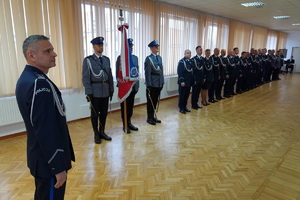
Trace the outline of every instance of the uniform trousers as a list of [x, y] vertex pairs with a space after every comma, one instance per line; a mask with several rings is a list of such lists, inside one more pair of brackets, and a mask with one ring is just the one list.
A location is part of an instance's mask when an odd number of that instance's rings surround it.
[[236, 82], [237, 77], [234, 75], [233, 77], [232, 75], [230, 79], [229, 77], [230, 81], [230, 94], [234, 94], [234, 92], [235, 94], [234, 89]]
[[215, 98], [215, 94], [217, 86], [218, 80], [219, 79], [213, 79], [215, 80], [211, 82], [211, 85], [209, 90], [208, 93], [209, 100], [214, 100]]
[[160, 94], [162, 87], [148, 87], [146, 90], [147, 106], [147, 111], [148, 119], [154, 119], [154, 116], [155, 110], [157, 106], [158, 100], [160, 96]]
[[224, 79], [220, 78], [217, 82], [216, 90], [215, 95], [216, 93], [216, 98], [220, 98], [224, 95], [221, 94], [224, 82]]
[[[94, 131], [100, 131], [101, 129], [101, 127], [103, 131], [105, 128], [106, 121], [108, 110], [109, 97], [100, 98], [96, 97], [93, 97], [92, 101], [91, 116], [91, 121]], [[100, 125], [99, 123], [98, 116], [100, 119]], [[98, 130], [98, 127], [100, 127], [100, 130]]]
[[60, 187], [58, 189], [54, 188], [55, 182], [56, 184], [56, 180], [55, 176], [51, 178], [43, 178], [35, 177], [35, 187], [36, 187], [34, 196], [34, 200], [63, 200], [64, 198], [65, 190], [66, 186], [66, 182]]
[[183, 86], [179, 85], [179, 93], [178, 106], [180, 110], [184, 110], [187, 106], [187, 102], [190, 92], [191, 86], [187, 86], [181, 87]]
[[197, 84], [193, 84], [192, 89], [192, 94], [191, 101], [192, 107], [196, 107], [198, 106], [198, 102], [199, 98], [202, 85], [202, 83], [195, 83]]
[[[134, 101], [136, 93], [138, 92], [133, 90], [132, 90], [130, 94], [126, 99], [126, 111], [127, 117], [126, 115], [127, 124], [128, 126], [130, 122], [131, 124], [131, 118], [133, 114]], [[124, 119], [124, 105], [125, 101], [124, 100], [121, 104], [121, 117], [123, 122], [123, 126], [125, 126]]]
[[238, 76], [237, 81], [237, 86], [236, 91], [238, 92], [242, 92], [244, 90], [245, 80], [244, 75], [241, 76], [243, 77]]
[[224, 96], [227, 96], [231, 94], [231, 79], [229, 78], [225, 80], [224, 92]]

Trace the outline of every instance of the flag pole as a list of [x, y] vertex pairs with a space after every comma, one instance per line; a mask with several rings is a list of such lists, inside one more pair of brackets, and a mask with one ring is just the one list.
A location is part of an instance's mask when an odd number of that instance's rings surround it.
[[[123, 102], [123, 106], [124, 104], [123, 109], [124, 109], [123, 111], [124, 115], [123, 117], [124, 125], [123, 123], [124, 127], [123, 131], [126, 133], [127, 133], [128, 126], [127, 117], [127, 105], [126, 98]], [[124, 21], [123, 14], [123, 10], [121, 9], [118, 11], [120, 12], [119, 19], [121, 23], [122, 26]]]

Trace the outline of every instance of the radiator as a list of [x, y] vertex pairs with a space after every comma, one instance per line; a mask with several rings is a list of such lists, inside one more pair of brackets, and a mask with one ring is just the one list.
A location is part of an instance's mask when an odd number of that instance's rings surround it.
[[19, 111], [17, 103], [15, 97], [11, 97], [7, 98], [0, 98], [0, 126], [8, 125], [16, 123], [22, 122], [23, 120]]
[[167, 89], [167, 91], [174, 91], [178, 90], [178, 86], [177, 81], [178, 83], [178, 77], [176, 76], [171, 76], [173, 77], [168, 77], [167, 80], [167, 85], [166, 83]]

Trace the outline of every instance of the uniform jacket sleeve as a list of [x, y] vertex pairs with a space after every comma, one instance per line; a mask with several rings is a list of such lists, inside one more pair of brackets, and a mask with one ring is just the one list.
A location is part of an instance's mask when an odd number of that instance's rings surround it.
[[184, 64], [182, 60], [180, 60], [178, 64], [177, 70], [178, 76], [178, 84], [180, 84], [184, 82], [185, 82], [184, 75]]
[[88, 94], [93, 94], [92, 86], [90, 76], [90, 72], [87, 62], [88, 57], [87, 59], [87, 57], [83, 60], [82, 71], [82, 82], [85, 88], [85, 92], [86, 96]]
[[109, 92], [111, 95], [114, 91], [114, 86], [112, 72], [110, 65], [110, 60], [107, 56], [106, 58], [108, 59], [109, 66], [107, 68], [108, 79], [109, 85]]
[[151, 79], [151, 74], [152, 68], [151, 70], [151, 65], [149, 57], [146, 57], [144, 64], [145, 77], [145, 81], [146, 87], [150, 87], [152, 86]]

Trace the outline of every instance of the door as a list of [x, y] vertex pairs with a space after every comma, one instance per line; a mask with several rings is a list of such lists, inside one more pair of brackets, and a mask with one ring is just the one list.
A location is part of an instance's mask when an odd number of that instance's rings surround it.
[[293, 60], [294, 58], [295, 62], [294, 72], [300, 72], [300, 47], [293, 47], [292, 52]]

